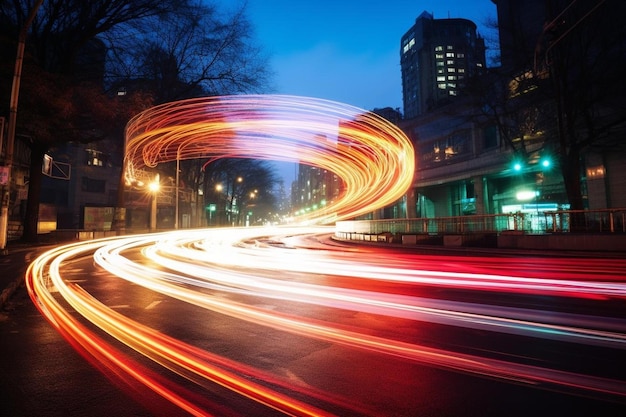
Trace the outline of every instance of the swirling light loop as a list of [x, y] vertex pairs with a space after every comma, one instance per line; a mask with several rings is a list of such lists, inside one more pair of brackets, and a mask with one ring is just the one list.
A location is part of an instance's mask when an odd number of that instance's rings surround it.
[[393, 203], [405, 194], [412, 182], [415, 168], [414, 150], [410, 141], [399, 128], [374, 113], [344, 104], [315, 98], [278, 95], [236, 95], [198, 98], [168, 103], [151, 108], [139, 114], [129, 121], [126, 130], [126, 180], [132, 181], [137, 170], [146, 167], [153, 168], [160, 163], [187, 159], [231, 157], [295, 162], [328, 170], [336, 174], [343, 181], [343, 189], [338, 197], [319, 210], [299, 217], [298, 221], [307, 222], [328, 223], [361, 215]]

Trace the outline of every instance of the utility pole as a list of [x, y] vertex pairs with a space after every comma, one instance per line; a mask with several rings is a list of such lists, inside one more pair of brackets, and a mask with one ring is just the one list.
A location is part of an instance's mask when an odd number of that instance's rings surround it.
[[6, 175], [2, 175], [3, 181], [2, 197], [0, 213], [0, 251], [5, 254], [8, 234], [8, 211], [10, 204], [10, 192], [12, 177], [12, 173], [14, 148], [16, 125], [18, 100], [25, 46], [28, 30], [32, 23], [43, 0], [37, 0], [19, 33], [14, 74], [10, 102], [10, 111], [8, 123], [8, 131], [6, 148], [5, 167]]

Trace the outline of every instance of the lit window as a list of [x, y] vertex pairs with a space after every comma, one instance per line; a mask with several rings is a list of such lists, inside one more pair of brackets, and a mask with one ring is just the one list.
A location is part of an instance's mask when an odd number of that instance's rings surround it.
[[107, 156], [102, 152], [96, 150], [90, 149], [86, 149], [86, 164], [89, 166], [96, 166], [100, 167], [104, 166], [107, 162]]
[[450, 88], [456, 88], [456, 83], [449, 83], [446, 85]]
[[[456, 80], [457, 78], [457, 76], [451, 75], [452, 76], [448, 76], [447, 79], [450, 80]], [[444, 78], [446, 77], [441, 77]]]
[[437, 81], [445, 81], [446, 79], [446, 77], [444, 76], [437, 76]]
[[439, 83], [438, 86], [439, 89], [446, 89], [446, 83]]
[[447, 58], [454, 58], [455, 54], [452, 52], [447, 52], [446, 55]]
[[443, 67], [444, 65], [443, 61], [437, 61], [436, 64], [438, 67]]
[[478, 67], [482, 67], [483, 66], [482, 63], [477, 63], [476, 66]]
[[457, 92], [454, 90], [449, 90], [448, 92], [450, 96], [457, 96]]
[[409, 51], [415, 44], [415, 38], [411, 38], [404, 47], [403, 49], [403, 53], [405, 53]]
[[457, 58], [464, 58], [465, 54], [464, 56], [464, 53], [457, 53]]
[[460, 73], [464, 73], [465, 71], [465, 69], [463, 68], [459, 68], [458, 71]]
[[453, 46], [449, 45], [447, 46], [447, 50], [453, 50], [454, 49]]
[[442, 54], [437, 53], [436, 55], [435, 53], [435, 58], [438, 59], [443, 59], [444, 57], [444, 55]]
[[436, 46], [435, 49], [435, 51], [443, 51], [443, 46]]
[[452, 72], [456, 72], [456, 68], [452, 67], [448, 67], [447, 70], [447, 72], [452, 73]]
[[455, 61], [453, 60], [448, 60], [446, 61], [447, 65], [454, 65], [455, 63]]
[[437, 71], [438, 74], [442, 74], [444, 73], [444, 69], [442, 68], [438, 68]]

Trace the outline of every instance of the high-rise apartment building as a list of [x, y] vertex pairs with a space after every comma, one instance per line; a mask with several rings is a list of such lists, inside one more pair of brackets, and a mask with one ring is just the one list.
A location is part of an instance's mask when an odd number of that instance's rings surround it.
[[401, 39], [401, 65], [404, 112], [405, 119], [413, 118], [448, 102], [461, 92], [467, 80], [481, 71], [485, 66], [485, 42], [477, 33], [477, 26], [469, 20], [457, 18], [451, 19], [434, 19], [431, 13], [424, 12], [417, 18], [413, 27], [409, 29]]

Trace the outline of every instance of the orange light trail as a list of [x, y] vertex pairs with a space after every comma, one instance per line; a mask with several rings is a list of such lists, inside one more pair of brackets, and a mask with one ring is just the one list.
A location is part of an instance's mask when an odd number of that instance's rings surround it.
[[414, 150], [410, 141], [400, 129], [376, 114], [344, 104], [315, 98], [278, 95], [238, 95], [200, 98], [168, 103], [148, 109], [130, 120], [126, 129], [126, 180], [133, 183], [137, 170], [176, 160], [205, 158], [211, 160], [228, 157], [259, 159], [294, 162], [326, 169], [336, 174], [343, 181], [343, 192], [338, 198], [317, 211], [295, 218], [297, 222], [328, 223], [368, 213], [392, 203], [401, 198], [411, 185], [415, 168]]
[[[353, 414], [373, 416], [376, 412], [353, 402], [347, 397], [318, 388], [293, 386], [289, 381], [253, 367], [209, 352], [167, 335], [105, 306], [77, 284], [63, 280], [63, 269], [91, 252], [95, 262], [115, 277], [211, 312], [274, 329], [388, 356], [462, 372], [553, 389], [593, 392], [620, 398], [626, 397], [626, 384], [622, 381], [430, 347], [396, 338], [373, 335], [366, 330], [301, 315], [295, 315], [244, 303], [217, 294], [243, 295], [371, 314], [397, 319], [439, 324], [605, 347], [622, 351], [626, 349], [626, 324], [623, 320], [572, 314], [426, 298], [405, 294], [369, 290], [367, 282], [403, 282], [416, 288], [424, 284], [463, 289], [465, 281], [472, 281], [475, 290], [491, 290], [495, 286], [513, 293], [530, 284], [536, 291], [568, 297], [586, 290], [584, 273], [576, 279], [527, 277], [522, 274], [498, 275], [486, 268], [481, 272], [462, 273], [449, 265], [447, 273], [435, 273], [435, 261], [422, 263], [423, 269], [407, 270], [405, 255], [395, 258], [381, 254], [379, 259], [371, 253], [285, 248], [245, 244], [270, 235], [272, 241], [292, 242], [297, 233], [328, 233], [328, 228], [294, 228], [269, 229], [243, 228], [194, 230], [113, 238], [56, 248], [40, 257], [30, 268], [27, 277], [29, 293], [42, 312], [69, 341], [81, 347], [86, 355], [129, 379], [136, 380], [177, 406], [195, 415], [209, 415], [213, 406], [195, 400], [176, 384], [163, 380], [134, 361], [121, 349], [80, 323], [60, 305], [59, 296], [91, 323], [155, 363], [207, 389], [214, 383], [288, 415], [330, 415], [321, 404], [331, 404]], [[624, 262], [616, 260], [603, 266], [607, 280], [591, 280], [595, 293], [604, 297], [622, 299], [626, 297], [626, 286], [614, 275], [623, 271]], [[277, 277], [276, 270], [355, 279], [359, 288], [338, 287], [317, 283], [315, 279], [302, 282]], [[298, 392], [299, 401], [283, 393], [286, 388]], [[140, 250], [144, 257], [142, 262], [136, 259]], [[385, 267], [377, 264], [385, 257]]]
[[[403, 323], [410, 329], [425, 324], [570, 343], [615, 351], [626, 351], [626, 320], [522, 307], [417, 296], [431, 289], [520, 296], [530, 294], [565, 299], [624, 301], [626, 261], [609, 259], [600, 266], [580, 260], [552, 260], [531, 268], [523, 260], [502, 262], [487, 258], [430, 257], [366, 249], [330, 248], [306, 237], [332, 234], [331, 227], [302, 227], [198, 229], [111, 238], [57, 247], [41, 255], [27, 270], [26, 285], [31, 299], [46, 318], [89, 361], [127, 386], [144, 386], [143, 396], [155, 395], [191, 415], [238, 415], [237, 411], [204, 396], [218, 386], [258, 406], [291, 416], [378, 415], [382, 412], [374, 403], [358, 402], [348, 393], [306, 383], [212, 352], [168, 334], [155, 323], [150, 327], [132, 314], [140, 309], [134, 305], [126, 315], [97, 299], [90, 289], [99, 279], [89, 274], [82, 285], [72, 281], [72, 265], [89, 257], [105, 281], [118, 283], [108, 296], [129, 287], [149, 290], [203, 317], [211, 313], [235, 323], [253, 325], [378, 356], [382, 362], [398, 360], [559, 391], [625, 400], [626, 382], [612, 378], [517, 362], [514, 355], [491, 356], [433, 347], [388, 328], [382, 333], [336, 319], [340, 312]], [[295, 219], [301, 223], [328, 223], [364, 214], [397, 201], [410, 188], [415, 167], [413, 145], [397, 127], [372, 113], [335, 102], [302, 97], [261, 95], [200, 98], [165, 104], [140, 113], [127, 124], [126, 179], [131, 183], [139, 170], [178, 159], [213, 159], [229, 157], [298, 162], [326, 169], [338, 175], [344, 183], [343, 194], [322, 209]], [[273, 308], [272, 303], [301, 307], [284, 311]], [[146, 402], [155, 414], [168, 415], [168, 411]], [[321, 318], [307, 309], [326, 312]], [[181, 385], [179, 376], [192, 383]], [[419, 414], [419, 410], [409, 410], [406, 414]]]

